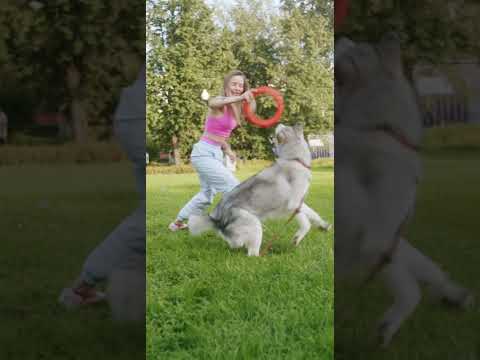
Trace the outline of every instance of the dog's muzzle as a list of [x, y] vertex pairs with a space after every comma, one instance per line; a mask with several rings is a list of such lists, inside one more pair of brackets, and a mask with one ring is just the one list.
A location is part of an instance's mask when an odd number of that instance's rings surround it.
[[284, 125], [280, 124], [275, 128], [275, 136], [277, 136], [285, 127]]
[[269, 141], [272, 147], [272, 151], [275, 157], [278, 157], [279, 155], [278, 143], [276, 139], [276, 135], [273, 135], [269, 137]]

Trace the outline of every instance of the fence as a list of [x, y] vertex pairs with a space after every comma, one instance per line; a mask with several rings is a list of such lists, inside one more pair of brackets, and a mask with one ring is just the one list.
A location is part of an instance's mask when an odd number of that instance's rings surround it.
[[465, 100], [460, 97], [452, 95], [430, 95], [420, 97], [420, 103], [423, 115], [423, 122], [425, 127], [437, 127], [455, 124], [468, 123], [468, 106]]
[[334, 158], [334, 141], [333, 132], [325, 134], [319, 135], [320, 134], [314, 135], [313, 134], [308, 137], [308, 142], [313, 159], [322, 158]]
[[330, 149], [322, 147], [311, 147], [311, 149], [312, 159], [323, 158], [330, 158], [334, 157], [333, 151], [330, 151]]

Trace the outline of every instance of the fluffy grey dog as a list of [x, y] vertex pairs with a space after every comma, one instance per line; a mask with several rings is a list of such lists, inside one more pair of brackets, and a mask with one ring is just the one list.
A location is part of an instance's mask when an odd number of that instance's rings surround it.
[[336, 47], [335, 62], [335, 139], [336, 147], [335, 170], [335, 278], [363, 273], [368, 279], [379, 273], [394, 297], [394, 302], [384, 315], [379, 327], [379, 333], [383, 345], [387, 345], [403, 323], [413, 312], [421, 298], [421, 285], [426, 284], [442, 298], [461, 307], [469, 306], [473, 301], [473, 296], [465, 289], [454, 282], [430, 259], [409, 243], [403, 236], [403, 228], [414, 209], [417, 183], [420, 177], [420, 158], [417, 151], [422, 135], [422, 121], [413, 88], [403, 75], [400, 44], [395, 34], [389, 33], [378, 44], [354, 43], [347, 39], [339, 40]]
[[276, 151], [278, 158], [274, 164], [240, 184], [225, 196], [210, 215], [192, 215], [189, 220], [189, 227], [191, 234], [196, 235], [210, 229], [216, 229], [232, 248], [247, 247], [249, 256], [259, 256], [262, 239], [262, 220], [269, 218], [287, 217], [294, 215], [300, 227], [294, 236], [293, 241], [297, 246], [309, 231], [312, 225], [321, 229], [328, 230], [331, 226], [325, 221], [313, 210], [304, 203], [304, 199], [308, 191], [311, 177], [311, 154], [303, 134], [303, 127], [297, 124], [293, 127], [278, 125], [275, 130]]

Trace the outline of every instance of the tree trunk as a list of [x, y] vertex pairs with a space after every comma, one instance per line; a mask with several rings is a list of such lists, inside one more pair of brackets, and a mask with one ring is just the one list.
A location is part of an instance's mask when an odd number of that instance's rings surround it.
[[8, 139], [8, 119], [5, 113], [0, 109], [0, 144], [6, 144]]
[[73, 128], [74, 139], [76, 143], [81, 144], [85, 144], [88, 140], [88, 128], [85, 113], [84, 105], [80, 98], [73, 98], [71, 106], [71, 116]]
[[181, 165], [182, 163], [178, 146], [178, 139], [175, 135], [173, 136], [172, 137], [172, 144], [173, 152], [174, 164], [177, 165]]
[[403, 68], [404, 74], [407, 80], [413, 85], [415, 80], [415, 72], [414, 74], [416, 64], [415, 59], [411, 58], [404, 58], [403, 61]]
[[72, 63], [67, 69], [66, 80], [71, 99], [70, 110], [70, 116], [72, 124], [74, 139], [76, 143], [83, 144], [87, 142], [88, 138], [88, 126], [84, 104], [80, 96], [80, 87], [81, 75], [76, 65]]

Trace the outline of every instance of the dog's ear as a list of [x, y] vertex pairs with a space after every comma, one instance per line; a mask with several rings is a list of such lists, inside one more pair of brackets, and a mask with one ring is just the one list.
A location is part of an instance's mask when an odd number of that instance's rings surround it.
[[304, 131], [304, 129], [303, 124], [299, 123], [295, 124], [293, 128], [295, 132], [298, 135], [296, 136], [300, 136], [303, 137]]
[[400, 40], [398, 36], [395, 32], [387, 32], [382, 38], [379, 44], [378, 43], [378, 48], [382, 55], [382, 61], [389, 73], [393, 75], [401, 75], [402, 71], [401, 51]]
[[286, 137], [284, 133], [285, 132], [279, 132], [276, 136], [274, 145], [284, 144], [286, 139]]
[[334, 48], [334, 54], [335, 60], [339, 59], [340, 57], [350, 49], [355, 47], [356, 43], [346, 37], [342, 37], [335, 41]]
[[334, 60], [335, 68], [334, 74], [335, 80], [335, 87], [350, 83], [355, 76], [356, 70], [353, 65], [352, 61], [344, 57], [344, 54], [348, 53], [352, 49], [356, 47], [356, 44], [348, 38], [343, 37], [335, 42]]

